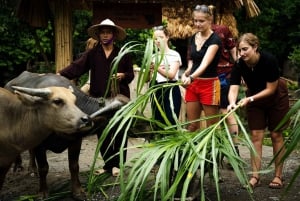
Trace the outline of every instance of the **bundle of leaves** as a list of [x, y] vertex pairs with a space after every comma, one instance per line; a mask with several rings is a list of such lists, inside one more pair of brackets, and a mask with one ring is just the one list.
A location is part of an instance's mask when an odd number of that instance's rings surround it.
[[[189, 196], [191, 187], [194, 186], [198, 192], [201, 192], [201, 200], [205, 200], [204, 180], [206, 173], [211, 173], [213, 179], [215, 184], [219, 200], [221, 200], [219, 188], [219, 177], [220, 160], [221, 156], [225, 156], [235, 172], [237, 177], [243, 186], [247, 183], [248, 178], [244, 168], [246, 163], [239, 157], [235, 149], [231, 134], [225, 122], [228, 115], [233, 114], [236, 116], [241, 130], [240, 136], [240, 142], [254, 152], [254, 150], [248, 135], [241, 121], [235, 112], [239, 107], [232, 111], [226, 115], [220, 115], [220, 121], [216, 124], [200, 130], [196, 132], [188, 132], [184, 127], [191, 122], [179, 122], [175, 125], [170, 124], [162, 107], [158, 102], [154, 92], [162, 87], [172, 89], [174, 86], [182, 84], [180, 82], [150, 87], [146, 92], [142, 93], [142, 88], [149, 79], [150, 67], [153, 52], [157, 51], [153, 44], [153, 40], [149, 39], [145, 49], [144, 56], [136, 87], [137, 91], [137, 98], [131, 101], [117, 112], [106, 127], [99, 140], [91, 170], [88, 186], [90, 192], [99, 184], [97, 178], [93, 173], [100, 148], [105, 138], [113, 127], [117, 127], [115, 135], [123, 135], [123, 145], [120, 151], [120, 158], [123, 159], [122, 155], [127, 138], [136, 124], [142, 122], [148, 125], [148, 130], [135, 133], [136, 135], [147, 136], [152, 139], [149, 143], [138, 145], [141, 150], [138, 154], [124, 165], [120, 166], [121, 172], [119, 179], [121, 191], [118, 200], [145, 200], [150, 197], [154, 200], [173, 200], [176, 196], [183, 200]], [[145, 117], [144, 112], [146, 107], [150, 100], [154, 101], [161, 114], [166, 119], [165, 123], [160, 122], [151, 117]], [[120, 56], [131, 51], [135, 51], [134, 48], [137, 44], [128, 44], [129, 47], [121, 49]], [[160, 63], [154, 63], [154, 78]], [[151, 173], [157, 168], [156, 176], [151, 178]], [[200, 118], [196, 121], [203, 121], [212, 117]], [[169, 98], [170, 103], [172, 106], [172, 98]], [[196, 181], [196, 185], [190, 183]], [[129, 146], [127, 149], [134, 148]], [[116, 57], [116, 61], [120, 60]], [[120, 164], [124, 164], [123, 160]], [[176, 118], [175, 114], [172, 115]]]

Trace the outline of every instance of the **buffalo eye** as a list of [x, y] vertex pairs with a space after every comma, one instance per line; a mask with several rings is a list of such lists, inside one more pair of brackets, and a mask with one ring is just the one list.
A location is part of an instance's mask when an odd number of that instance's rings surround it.
[[63, 99], [57, 98], [58, 99], [54, 99], [53, 102], [54, 104], [58, 106], [62, 106], [64, 103]]

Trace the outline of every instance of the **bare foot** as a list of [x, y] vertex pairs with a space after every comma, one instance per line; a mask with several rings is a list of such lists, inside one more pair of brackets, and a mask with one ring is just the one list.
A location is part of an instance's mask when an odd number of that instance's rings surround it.
[[112, 176], [116, 177], [120, 175], [120, 169], [116, 167], [113, 167], [112, 170]]
[[107, 170], [103, 169], [99, 169], [94, 171], [94, 175], [100, 175], [107, 172]]

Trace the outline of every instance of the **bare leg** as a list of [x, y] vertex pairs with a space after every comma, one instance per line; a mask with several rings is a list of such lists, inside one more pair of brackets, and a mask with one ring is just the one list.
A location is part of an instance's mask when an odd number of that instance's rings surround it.
[[282, 185], [282, 175], [283, 167], [284, 163], [282, 162], [281, 161], [283, 155], [285, 151], [284, 145], [284, 141], [282, 133], [276, 132], [271, 132], [271, 136], [273, 148], [273, 153], [274, 157], [277, 153], [278, 154], [276, 158], [275, 159], [275, 176], [273, 180], [270, 185], [271, 185], [270, 187], [274, 186], [277, 187], [278, 185]]
[[[238, 125], [236, 119], [233, 114], [231, 115], [229, 115], [226, 120], [226, 123], [229, 129], [229, 131], [232, 137], [233, 142], [235, 146], [235, 148], [238, 154], [239, 154], [238, 143], [239, 143], [238, 138], [239, 130]], [[227, 109], [221, 108], [220, 107], [220, 112], [223, 114], [227, 114]]]
[[[228, 126], [229, 130], [231, 134], [236, 133], [237, 135], [239, 131], [237, 122], [234, 116], [235, 115], [232, 115], [228, 116], [226, 120], [227, 120], [226, 122]], [[225, 109], [221, 108], [220, 111], [222, 114], [226, 114], [227, 113], [227, 109]]]
[[[206, 117], [215, 116], [213, 115], [218, 115], [219, 113], [219, 106], [215, 105], [202, 105], [203, 107], [204, 112]], [[206, 121], [207, 123], [207, 127], [216, 123], [219, 121], [219, 117], [214, 117], [216, 118], [211, 118]]]
[[[192, 121], [200, 118], [201, 110], [201, 106], [199, 102], [187, 102], [186, 105], [186, 109], [187, 117], [188, 121]], [[197, 130], [201, 127], [200, 126], [199, 122], [193, 122], [189, 124], [188, 129], [188, 130], [192, 132]]]
[[252, 177], [249, 182], [252, 186], [255, 186], [256, 183], [259, 182], [259, 172], [261, 168], [262, 150], [262, 145], [264, 137], [264, 130], [252, 130], [251, 132], [252, 138], [252, 142], [256, 151], [257, 155], [251, 153], [251, 160], [252, 172]]

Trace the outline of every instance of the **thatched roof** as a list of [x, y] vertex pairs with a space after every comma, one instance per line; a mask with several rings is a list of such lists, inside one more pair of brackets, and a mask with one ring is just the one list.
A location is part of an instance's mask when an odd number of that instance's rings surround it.
[[172, 38], [186, 38], [192, 35], [194, 32], [191, 19], [193, 8], [198, 4], [214, 5], [216, 8], [216, 20], [217, 24], [227, 25], [235, 37], [238, 37], [238, 32], [235, 19], [233, 15], [234, 11], [243, 7], [244, 7], [246, 11], [247, 17], [254, 17], [259, 15], [260, 11], [256, 4], [255, 4], [254, 0], [121, 0], [92, 0], [92, 2], [103, 3], [160, 3], [162, 6], [162, 20], [167, 22], [169, 31]]
[[114, 3], [160, 3], [164, 6], [181, 5], [186, 7], [193, 8], [195, 5], [200, 4], [214, 5], [218, 8], [221, 13], [224, 12], [228, 12], [245, 7], [247, 14], [248, 17], [253, 17], [259, 15], [260, 11], [256, 4], [255, 4], [254, 0], [84, 0], [87, 2]]
[[[187, 38], [191, 36], [195, 31], [193, 28], [193, 23], [191, 17], [192, 13], [192, 9], [191, 8], [187, 8], [183, 6], [174, 6], [170, 7], [163, 7], [162, 15], [163, 21], [166, 21], [168, 25], [168, 29], [171, 37], [174, 38]], [[218, 13], [216, 17], [216, 23], [218, 24], [222, 24], [228, 26], [234, 36], [235, 37], [239, 36], [238, 35], [237, 25], [236, 20], [232, 13], [233, 12], [225, 12], [223, 13]]]
[[[218, 24], [222, 24], [227, 25], [235, 36], [237, 36], [238, 32], [236, 28], [236, 21], [232, 14], [234, 10], [244, 7], [248, 17], [254, 17], [259, 15], [260, 11], [253, 0], [121, 0], [73, 0], [71, 4], [71, 9], [92, 9], [93, 2], [102, 3], [157, 3], [162, 4], [162, 19], [168, 23], [173, 38], [185, 38], [190, 36], [193, 31], [191, 18], [192, 10], [197, 4], [215, 5], [216, 7], [217, 18]], [[18, 12], [18, 16], [29, 23], [31, 26], [38, 27], [46, 27], [50, 12], [49, 5], [55, 1], [53, 0], [44, 1], [36, 0], [32, 0], [28, 1], [20, 0]]]

